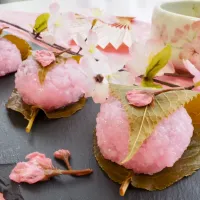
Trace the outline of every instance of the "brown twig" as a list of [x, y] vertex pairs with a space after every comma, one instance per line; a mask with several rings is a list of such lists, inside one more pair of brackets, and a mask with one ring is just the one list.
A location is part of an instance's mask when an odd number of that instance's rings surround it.
[[194, 78], [194, 76], [190, 74], [185, 74], [171, 73], [164, 73], [165, 76], [177, 77], [184, 78]]
[[32, 36], [34, 36], [34, 39], [48, 46], [56, 49], [60, 51], [66, 51], [66, 53], [73, 55], [79, 55], [78, 53], [74, 52], [69, 49], [67, 49], [57, 44], [54, 44], [52, 45], [42, 40], [43, 39], [39, 36], [41, 35], [36, 34], [34, 31], [32, 32], [29, 31], [20, 26], [14, 24], [6, 21], [4, 20], [0, 20], [1, 23], [4, 23], [14, 27], [27, 33]]
[[76, 170], [63, 170], [57, 169], [54, 169], [50, 170], [45, 170], [45, 174], [46, 178], [49, 178], [60, 175], [70, 175], [83, 176], [91, 174], [93, 171], [92, 169]]

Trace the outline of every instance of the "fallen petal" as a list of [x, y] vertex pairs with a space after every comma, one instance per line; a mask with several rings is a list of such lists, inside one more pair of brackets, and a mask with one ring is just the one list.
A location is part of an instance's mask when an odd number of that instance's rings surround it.
[[151, 104], [154, 98], [154, 95], [150, 93], [144, 92], [146, 91], [137, 90], [133, 90], [128, 92], [127, 91], [126, 97], [129, 103], [130, 104], [137, 107], [143, 107], [148, 105]]

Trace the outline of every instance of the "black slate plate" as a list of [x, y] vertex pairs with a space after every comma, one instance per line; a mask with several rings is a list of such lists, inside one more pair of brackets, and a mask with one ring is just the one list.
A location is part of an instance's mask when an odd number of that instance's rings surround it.
[[[49, 120], [43, 115], [38, 116], [33, 127], [31, 134], [25, 133], [25, 128], [27, 121], [23, 119], [23, 116], [15, 112], [6, 110], [5, 104], [11, 93], [14, 87], [14, 75], [9, 75], [0, 79], [0, 184], [0, 193], [3, 189], [3, 183], [10, 184], [10, 193], [14, 192], [11, 199], [8, 195], [7, 200], [17, 200], [19, 195], [16, 191], [16, 186], [14, 187], [8, 179], [9, 173], [13, 165], [5, 168], [5, 164], [9, 164], [24, 160], [24, 157], [29, 153], [36, 151], [46, 154], [48, 157], [53, 158], [53, 152], [58, 149], [62, 148], [66, 148], [70, 150], [72, 155], [71, 165], [75, 168], [90, 168], [94, 169], [94, 173], [90, 176], [86, 177], [76, 178], [69, 176], [65, 176], [57, 177], [48, 182], [40, 183], [33, 185], [23, 184], [19, 185], [21, 194], [25, 200], [111, 200], [190, 200], [200, 200], [200, 171], [196, 173], [192, 176], [184, 179], [166, 190], [154, 192], [150, 192], [130, 187], [125, 197], [119, 197], [119, 185], [111, 181], [100, 169], [93, 155], [92, 149], [93, 143], [93, 132], [96, 123], [95, 119], [100, 107], [94, 104], [91, 99], [88, 100], [84, 109], [67, 119]], [[65, 169], [62, 164], [54, 161], [55, 166]], [[16, 198], [12, 197], [16, 194]]]

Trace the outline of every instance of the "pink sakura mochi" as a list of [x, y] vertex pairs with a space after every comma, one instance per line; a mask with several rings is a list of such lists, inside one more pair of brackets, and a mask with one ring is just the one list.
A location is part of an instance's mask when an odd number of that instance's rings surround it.
[[[124, 167], [131, 169], [136, 173], [148, 174], [151, 175], [160, 171], [167, 167], [172, 167], [176, 161], [180, 158], [188, 146], [191, 140], [193, 133], [193, 129], [192, 121], [185, 108], [182, 107], [176, 111], [166, 118], [159, 122], [151, 136], [144, 142], [138, 151], [131, 160], [124, 164]], [[122, 105], [119, 101], [112, 97], [105, 102], [105, 103], [101, 105], [100, 112], [97, 117], [96, 136], [97, 134], [98, 145], [103, 156], [113, 162], [120, 164], [125, 158], [128, 152], [129, 129], [129, 125], [126, 114], [122, 107]]]
[[0, 38], [0, 76], [3, 76], [9, 73], [11, 73], [17, 71], [18, 68], [22, 61], [20, 52], [16, 46], [9, 41], [3, 38]]
[[49, 71], [47, 73], [45, 80], [43, 84], [40, 83], [38, 75], [39, 64], [32, 58], [34, 57], [30, 57], [21, 64], [16, 74], [15, 84], [16, 88], [22, 97], [23, 101], [28, 104], [38, 106], [48, 111], [57, 109], [67, 105], [78, 101], [84, 94], [85, 89], [88, 85], [86, 77], [81, 71], [81, 66], [74, 61], [67, 61], [67, 63], [61, 63], [54, 67]]

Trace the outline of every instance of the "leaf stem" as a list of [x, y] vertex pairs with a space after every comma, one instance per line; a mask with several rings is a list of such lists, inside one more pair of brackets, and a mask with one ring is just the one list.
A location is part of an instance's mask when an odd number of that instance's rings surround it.
[[128, 177], [122, 184], [119, 190], [119, 192], [120, 196], [124, 196], [132, 179], [132, 175], [131, 177]]
[[31, 130], [35, 119], [39, 111], [39, 108], [33, 108], [31, 119], [30, 119], [28, 124], [26, 128], [26, 132], [29, 133], [30, 133]]

